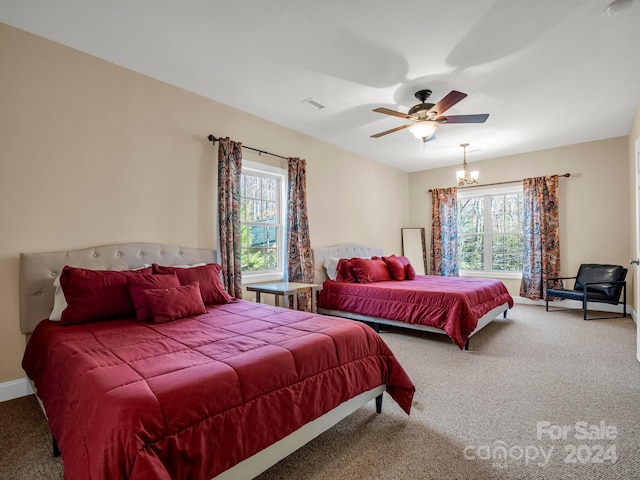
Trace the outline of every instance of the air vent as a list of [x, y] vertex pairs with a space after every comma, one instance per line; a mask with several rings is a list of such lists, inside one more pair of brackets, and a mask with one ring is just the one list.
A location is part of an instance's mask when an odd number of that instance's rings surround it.
[[316, 101], [312, 98], [311, 97], [304, 100], [303, 99], [303, 103], [306, 103], [314, 107], [319, 110], [325, 108], [325, 106]]

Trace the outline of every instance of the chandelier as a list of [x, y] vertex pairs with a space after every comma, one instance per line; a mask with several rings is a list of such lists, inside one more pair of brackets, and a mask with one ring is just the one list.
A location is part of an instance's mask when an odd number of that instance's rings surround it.
[[468, 143], [464, 143], [459, 146], [463, 147], [464, 154], [463, 161], [463, 169], [456, 172], [456, 176], [458, 184], [461, 187], [465, 185], [470, 185], [478, 183], [479, 172], [477, 170], [469, 171], [468, 166], [466, 160], [466, 147], [470, 145]]

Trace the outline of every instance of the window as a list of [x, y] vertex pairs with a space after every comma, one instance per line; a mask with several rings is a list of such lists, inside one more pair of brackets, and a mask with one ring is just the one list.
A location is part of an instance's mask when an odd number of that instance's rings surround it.
[[285, 240], [283, 220], [286, 216], [283, 209], [285, 205], [286, 173], [283, 169], [245, 161], [242, 170], [240, 188], [241, 201], [240, 210], [241, 234], [241, 252], [243, 281], [257, 282], [282, 279], [284, 270], [283, 265]]
[[460, 271], [475, 272], [521, 272], [523, 264], [523, 201], [522, 186], [518, 186], [481, 191], [458, 191], [457, 201], [458, 211], [458, 258]]

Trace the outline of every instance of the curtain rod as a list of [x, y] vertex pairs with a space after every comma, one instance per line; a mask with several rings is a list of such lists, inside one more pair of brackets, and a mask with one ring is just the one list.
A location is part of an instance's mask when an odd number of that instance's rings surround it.
[[[507, 181], [475, 185], [471, 185], [463, 187], [458, 187], [458, 189], [463, 189], [472, 188], [483, 187], [501, 185], [505, 184], [509, 184], [518, 182], [522, 182], [524, 180], [515, 180], [511, 181]], [[570, 173], [567, 173], [563, 174], [557, 176], [559, 177], [570, 177], [571, 175]], [[428, 190], [429, 193], [433, 192], [433, 188]]]
[[[243, 148], [257, 152], [258, 152], [259, 155], [265, 154], [269, 155], [286, 160], [288, 160], [288, 157], [286, 157], [279, 155], [271, 153], [270, 152], [242, 145], [242, 149]], [[214, 144], [221, 139], [216, 137], [210, 134], [210, 135], [206, 138]]]

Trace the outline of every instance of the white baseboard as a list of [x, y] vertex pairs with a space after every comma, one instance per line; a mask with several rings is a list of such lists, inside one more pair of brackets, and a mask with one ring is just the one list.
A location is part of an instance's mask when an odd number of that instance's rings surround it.
[[18, 398], [29, 395], [34, 393], [30, 383], [27, 378], [22, 378], [24, 379], [20, 379], [2, 383], [0, 383], [0, 402], [2, 402]]
[[[588, 302], [588, 310], [601, 311], [605, 312], [618, 313], [622, 314], [623, 310], [623, 304], [616, 305], [594, 302]], [[559, 301], [549, 302], [550, 312], [553, 307], [567, 309], [573, 309], [582, 310], [582, 302], [579, 301], [566, 299]], [[545, 300], [533, 300], [519, 296], [513, 296], [514, 303], [540, 306], [545, 307], [546, 304]], [[630, 314], [637, 324], [635, 312], [631, 306], [632, 305], [627, 304], [627, 314]]]

